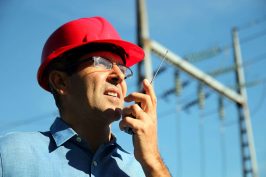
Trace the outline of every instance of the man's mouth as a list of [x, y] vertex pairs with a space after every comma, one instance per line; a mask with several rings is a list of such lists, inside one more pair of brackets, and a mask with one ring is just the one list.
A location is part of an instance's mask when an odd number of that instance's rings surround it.
[[120, 98], [120, 93], [115, 89], [108, 89], [103, 93], [106, 95], [117, 98]]
[[118, 95], [118, 94], [113, 92], [107, 92], [107, 95], [115, 97], [119, 96]]

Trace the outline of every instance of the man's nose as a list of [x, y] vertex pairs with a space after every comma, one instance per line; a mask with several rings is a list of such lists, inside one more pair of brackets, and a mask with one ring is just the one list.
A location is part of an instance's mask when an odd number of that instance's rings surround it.
[[112, 72], [111, 72], [109, 77], [112, 81], [113, 82], [118, 83], [122, 82], [125, 78], [125, 75], [124, 74], [116, 64], [113, 64]]

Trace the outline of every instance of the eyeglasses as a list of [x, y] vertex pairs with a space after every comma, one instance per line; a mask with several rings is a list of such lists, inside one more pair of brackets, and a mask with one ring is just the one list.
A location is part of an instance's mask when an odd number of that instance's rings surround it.
[[125, 76], [124, 80], [125, 79], [126, 79], [132, 76], [133, 76], [133, 71], [129, 68], [124, 65], [120, 64], [114, 63], [107, 59], [100, 56], [95, 56], [88, 58], [84, 59], [81, 61], [82, 63], [88, 61], [93, 61], [93, 66], [97, 68], [105, 69], [106, 70], [111, 70], [115, 64], [116, 65], [117, 65], [120, 70]]

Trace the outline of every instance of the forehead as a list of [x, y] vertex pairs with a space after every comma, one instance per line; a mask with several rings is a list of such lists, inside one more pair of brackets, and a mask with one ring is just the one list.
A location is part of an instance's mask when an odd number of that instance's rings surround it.
[[81, 60], [87, 58], [94, 56], [100, 56], [109, 60], [115, 63], [121, 64], [125, 64], [121, 56], [115, 53], [114, 53], [107, 51], [98, 51], [96, 52], [91, 52], [87, 54], [84, 55], [80, 58]]

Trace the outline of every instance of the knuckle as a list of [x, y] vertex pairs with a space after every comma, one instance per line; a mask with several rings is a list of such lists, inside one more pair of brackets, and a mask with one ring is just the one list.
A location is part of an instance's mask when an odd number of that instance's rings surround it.
[[150, 99], [150, 96], [146, 94], [144, 96], [145, 101], [146, 100]]
[[132, 109], [135, 113], [136, 112], [139, 110], [139, 106], [137, 104], [133, 104], [135, 105], [132, 105]]
[[137, 94], [137, 92], [133, 92], [129, 95], [132, 97], [135, 97]]
[[130, 117], [128, 116], [127, 116], [123, 118], [123, 122], [126, 123], [128, 123], [130, 121]]
[[145, 134], [146, 131], [144, 127], [142, 126], [141, 126], [137, 128], [136, 131], [138, 134]]
[[124, 117], [130, 114], [130, 109], [128, 108], [124, 108], [122, 112], [122, 116]]

